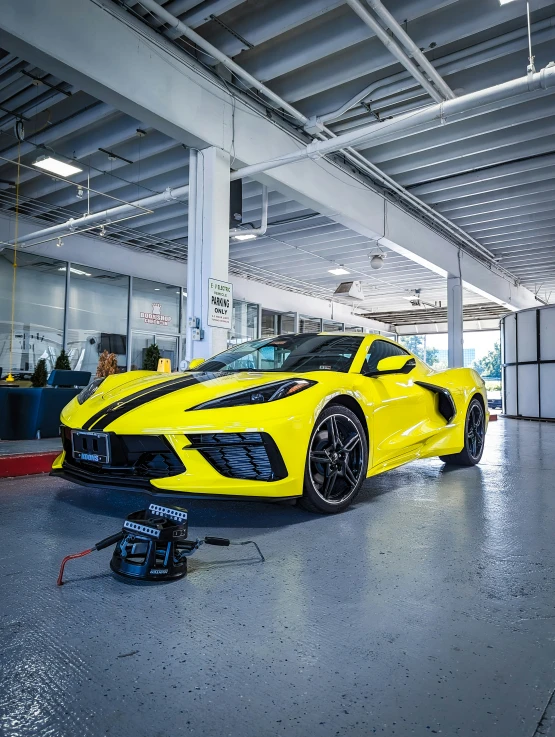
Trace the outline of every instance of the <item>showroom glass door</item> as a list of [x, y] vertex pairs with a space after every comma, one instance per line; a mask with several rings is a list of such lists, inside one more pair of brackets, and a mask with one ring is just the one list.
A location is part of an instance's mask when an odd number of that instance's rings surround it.
[[130, 370], [143, 370], [143, 363], [146, 350], [149, 346], [155, 343], [155, 336], [152, 334], [144, 334], [133, 330], [131, 338], [131, 359]]
[[261, 337], [271, 337], [275, 335], [295, 332], [295, 325], [296, 317], [295, 313], [290, 312], [286, 313], [280, 313], [269, 310], [263, 308], [261, 318]]
[[171, 367], [172, 371], [179, 369], [178, 362], [179, 358], [178, 353], [178, 337], [174, 336], [157, 333], [145, 333], [138, 331], [133, 331], [131, 341], [131, 370], [142, 370], [146, 349], [153, 344], [157, 344], [162, 358], [169, 358], [171, 362]]
[[156, 334], [156, 342], [160, 351], [161, 358], [166, 358], [170, 359], [172, 372], [179, 369], [178, 362], [179, 359], [178, 354], [178, 338], [173, 336], [167, 336]]

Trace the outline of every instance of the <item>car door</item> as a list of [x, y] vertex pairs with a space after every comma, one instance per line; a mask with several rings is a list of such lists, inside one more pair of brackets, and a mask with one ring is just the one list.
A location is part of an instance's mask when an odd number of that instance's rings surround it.
[[411, 355], [408, 351], [393, 343], [376, 337], [369, 347], [362, 368], [361, 373], [364, 378], [362, 389], [371, 401], [373, 408], [372, 424], [373, 452], [373, 467], [401, 456], [416, 453], [420, 446], [439, 431], [445, 425], [445, 421], [441, 421], [435, 408], [435, 397], [431, 392], [414, 383], [419, 380], [426, 380], [426, 376], [419, 361], [408, 373], [400, 373], [376, 375], [377, 368], [379, 361], [390, 356]]

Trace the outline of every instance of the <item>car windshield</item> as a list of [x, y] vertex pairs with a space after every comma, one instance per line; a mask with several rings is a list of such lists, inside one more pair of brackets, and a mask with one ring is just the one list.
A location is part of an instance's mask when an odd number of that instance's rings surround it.
[[239, 344], [198, 366], [195, 370], [202, 371], [264, 371], [295, 372], [328, 371], [347, 372], [362, 341], [364, 336], [304, 334], [295, 334], [251, 341]]

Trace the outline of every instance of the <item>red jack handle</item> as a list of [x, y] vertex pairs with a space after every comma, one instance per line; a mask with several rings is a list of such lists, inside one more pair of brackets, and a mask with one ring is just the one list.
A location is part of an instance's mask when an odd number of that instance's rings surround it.
[[63, 576], [66, 563], [70, 560], [83, 557], [91, 553], [96, 550], [98, 551], [110, 546], [122, 540], [125, 532], [121, 531], [106, 538], [95, 544], [93, 548], [85, 550], [79, 553], [66, 556], [62, 561], [57, 580], [57, 586], [63, 586]]
[[79, 553], [66, 556], [62, 561], [59, 572], [57, 580], [57, 585], [62, 587], [63, 583], [63, 577], [65, 566], [68, 561], [72, 559], [80, 558], [93, 552], [97, 548], [92, 548], [83, 551]]

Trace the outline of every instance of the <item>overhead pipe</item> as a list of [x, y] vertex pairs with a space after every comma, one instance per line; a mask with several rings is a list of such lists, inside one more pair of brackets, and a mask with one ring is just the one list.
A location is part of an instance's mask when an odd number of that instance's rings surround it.
[[[381, 184], [396, 192], [404, 200], [437, 223], [454, 237], [462, 240], [476, 250], [484, 251], [478, 242], [468, 236], [464, 231], [410, 193], [353, 149], [350, 148], [342, 152], [345, 158]], [[227, 60], [233, 67], [234, 72], [240, 77], [248, 81], [253, 80], [252, 76], [216, 49], [198, 34], [194, 34], [196, 43], [202, 48], [207, 51], [215, 50], [223, 61]], [[162, 18], [174, 28], [184, 28], [190, 31], [186, 26], [165, 9], [152, 0], [148, 0], [148, 7], [157, 17]], [[304, 115], [273, 93], [272, 97], [282, 109], [287, 109], [300, 122], [304, 125], [306, 130], [310, 130], [313, 125], [313, 121], [309, 121]], [[315, 128], [315, 135], [320, 139], [336, 135], [324, 126], [320, 125]], [[230, 179], [241, 178], [240, 172], [234, 172]], [[411, 67], [411, 74], [414, 65], [405, 57]], [[261, 84], [254, 80], [258, 88]], [[381, 25], [377, 27], [381, 32]]]
[[[411, 127], [432, 120], [444, 120], [447, 111], [452, 114], [477, 106], [532, 90], [553, 85], [551, 68], [527, 77], [523, 80], [519, 80], [458, 98], [436, 106], [430, 106], [416, 113], [409, 113], [391, 122], [377, 126], [370, 126], [342, 136], [336, 136], [324, 127], [322, 131], [334, 138], [314, 141], [305, 148], [294, 154], [243, 168], [231, 174], [231, 180], [239, 179], [306, 158], [319, 158], [329, 153], [346, 148], [345, 157], [382, 183], [398, 192], [403, 199], [431, 218], [454, 236], [486, 254], [492, 256], [456, 225], [411, 194], [367, 160], [359, 152], [349, 147], [362, 143], [386, 129], [388, 136], [392, 131], [392, 124], [396, 125], [394, 132], [403, 132], [403, 126]], [[165, 200], [178, 199], [187, 195], [188, 185], [121, 206], [85, 216], [89, 223], [108, 222], [122, 216], [122, 210], [126, 209], [127, 214], [139, 207], [153, 207]], [[198, 45], [206, 50], [213, 49], [221, 58], [223, 64], [226, 59], [235, 73], [248, 81], [254, 78], [245, 71], [175, 18], [153, 0], [144, 0], [143, 4], [148, 6], [153, 13], [175, 28], [183, 26]], [[65, 232], [87, 224], [82, 217], [47, 229], [47, 231]], [[309, 122], [307, 118], [272, 92], [272, 98], [281, 108], [287, 109], [301, 122]], [[44, 236], [45, 231], [27, 235], [23, 242], [28, 242]], [[266, 88], [255, 80], [257, 89]]]
[[[528, 35], [526, 29], [518, 29], [502, 36], [491, 39], [442, 57], [435, 63], [442, 74], [453, 74], [528, 47]], [[386, 78], [372, 82], [345, 103], [335, 110], [315, 117], [316, 121], [324, 124], [333, 122], [339, 119], [346, 113], [361, 104], [361, 102], [378, 90], [382, 90], [379, 99], [383, 100], [388, 96], [416, 87], [408, 72], [403, 71]], [[533, 24], [531, 29], [537, 45], [555, 38], [555, 18], [550, 18]]]
[[[535, 74], [435, 105], [405, 115], [389, 123], [383, 123], [379, 126], [371, 125], [349, 134], [337, 136], [327, 129], [328, 133], [335, 137], [330, 140], [314, 142], [298, 152], [279, 159], [242, 168], [236, 174], [243, 176], [252, 176], [263, 171], [307, 158], [318, 158], [336, 150], [347, 148], [347, 158], [355, 163], [383, 184], [397, 191], [403, 198], [444, 228], [458, 240], [462, 240], [474, 250], [492, 262], [494, 255], [460, 227], [409, 192], [356, 151], [352, 146], [390, 133], [394, 123], [396, 133], [431, 121], [441, 124], [445, 123], [447, 114], [454, 115], [485, 104], [505, 99], [539, 89], [546, 89], [555, 86], [555, 65], [552, 61], [546, 68]], [[514, 279], [510, 273], [497, 264], [495, 268]]]
[[262, 206], [261, 223], [260, 227], [256, 229], [234, 228], [230, 230], [230, 236], [241, 234], [245, 234], [258, 236], [266, 233], [268, 225], [268, 187], [265, 185], [262, 186]]
[[[308, 158], [319, 158], [329, 153], [358, 144], [366, 143], [392, 131], [399, 133], [425, 122], [444, 122], [447, 116], [467, 111], [482, 105], [539, 89], [547, 89], [555, 85], [555, 65], [546, 68], [535, 74], [432, 106], [379, 126], [373, 126], [327, 140], [313, 142], [301, 150], [279, 158], [245, 167], [231, 173], [231, 180], [239, 179]], [[96, 225], [109, 223], [136, 213], [138, 208], [150, 209], [160, 204], [186, 197], [190, 188], [186, 185], [124, 205], [94, 213], [21, 237], [18, 241], [20, 245], [66, 233], [78, 232]], [[348, 152], [352, 160], [384, 183], [395, 187], [406, 195], [406, 199], [449, 229], [452, 234], [463, 239], [475, 249], [491, 259], [491, 254], [460, 228], [409, 193], [353, 149]]]
[[162, 192], [129, 203], [86, 215], [76, 219], [72, 218], [67, 221], [33, 233], [17, 238], [17, 246], [30, 243], [38, 240], [42, 241], [51, 239], [59, 235], [76, 234], [85, 230], [89, 230], [99, 225], [107, 225], [111, 223], [133, 215], [140, 215], [140, 210], [149, 210], [165, 202], [177, 201], [189, 194], [189, 185], [184, 185], [173, 189], [169, 188]]
[[416, 66], [403, 50], [361, 3], [360, 0], [345, 0], [352, 9], [361, 19], [374, 33], [384, 45], [392, 54], [409, 72], [430, 95], [435, 102], [440, 102], [445, 98], [424, 75]]
[[[247, 72], [230, 58], [210, 43], [200, 35], [161, 6], [154, 0], [141, 0], [141, 5], [150, 11], [182, 36], [187, 37], [215, 59], [220, 62], [235, 74], [261, 93], [279, 107], [283, 109], [304, 125], [308, 124], [308, 119], [292, 106]], [[129, 6], [133, 4], [133, 0], [124, 0], [125, 4]]]
[[354, 107], [360, 104], [366, 98], [376, 90], [387, 85], [392, 85], [396, 83], [405, 83], [413, 79], [412, 75], [404, 71], [391, 76], [387, 81], [382, 79], [375, 81], [368, 85], [362, 90], [338, 108], [325, 114], [316, 116], [316, 121], [324, 124], [332, 122], [340, 118], [346, 113]]
[[445, 124], [448, 117], [467, 112], [478, 107], [539, 90], [555, 87], [555, 61], [551, 63], [539, 72], [437, 104], [428, 106], [418, 111], [412, 112], [378, 125], [369, 125], [358, 130], [343, 134], [328, 140], [314, 141], [302, 149], [268, 161], [244, 167], [238, 171], [242, 177], [251, 176], [308, 158], [317, 159], [346, 147], [373, 144], [385, 135], [402, 134], [417, 126], [427, 123]]
[[[410, 56], [414, 59], [435, 85], [445, 99], [454, 99], [456, 96], [431, 63], [426, 57], [420, 49], [402, 28], [380, 0], [366, 0], [367, 3], [381, 20], [382, 20], [408, 51]], [[348, 0], [349, 4], [353, 2], [359, 3], [359, 0]]]

